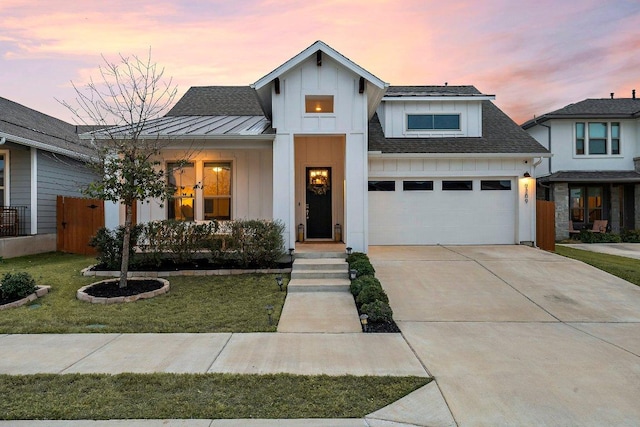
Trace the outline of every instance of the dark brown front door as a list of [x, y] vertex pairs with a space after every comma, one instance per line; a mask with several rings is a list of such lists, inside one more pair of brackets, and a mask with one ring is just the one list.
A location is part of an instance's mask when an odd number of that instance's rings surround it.
[[331, 185], [331, 167], [306, 167], [306, 222], [307, 238], [312, 239], [328, 239], [332, 238], [332, 208]]

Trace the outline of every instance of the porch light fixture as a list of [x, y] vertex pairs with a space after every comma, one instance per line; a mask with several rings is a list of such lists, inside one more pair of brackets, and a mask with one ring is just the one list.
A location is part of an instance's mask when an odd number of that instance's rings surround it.
[[347, 255], [351, 255], [352, 253], [352, 247], [346, 247], [346, 249]]
[[275, 278], [276, 281], [280, 291], [283, 291], [283, 277], [281, 275], [277, 275]]
[[523, 176], [525, 177], [523, 178], [530, 178], [531, 176], [529, 172], [525, 172]]
[[369, 316], [365, 313], [364, 313], [359, 316], [359, 317], [363, 330], [365, 333], [368, 331], [368, 318]]
[[349, 272], [349, 276], [350, 280], [355, 280], [357, 277], [358, 271], [354, 269], [350, 269]]
[[267, 313], [269, 325], [272, 325], [273, 323], [272, 316], [274, 308], [274, 306], [272, 305], [266, 305], [265, 308]]
[[293, 256], [295, 249], [293, 248], [289, 248], [288, 251], [290, 259], [290, 262], [293, 263]]

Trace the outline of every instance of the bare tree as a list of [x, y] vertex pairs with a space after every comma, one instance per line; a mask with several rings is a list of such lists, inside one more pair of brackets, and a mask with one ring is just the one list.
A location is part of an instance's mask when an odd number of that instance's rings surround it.
[[149, 122], [161, 116], [172, 104], [178, 89], [172, 83], [172, 79], [163, 80], [164, 68], [159, 68], [151, 59], [151, 50], [146, 58], [119, 56], [120, 63], [111, 63], [102, 55], [104, 63], [99, 67], [101, 79], [96, 83], [93, 79], [81, 89], [71, 82], [77, 95], [73, 104], [61, 101], [74, 115], [81, 124], [95, 127], [91, 134], [91, 145], [96, 153], [89, 165], [100, 177], [84, 190], [87, 195], [124, 205], [126, 210], [120, 274], [120, 287], [126, 287], [130, 253], [133, 205], [139, 200], [154, 198], [165, 200], [173, 194], [174, 188], [168, 182], [158, 157], [166, 141], [146, 132]]

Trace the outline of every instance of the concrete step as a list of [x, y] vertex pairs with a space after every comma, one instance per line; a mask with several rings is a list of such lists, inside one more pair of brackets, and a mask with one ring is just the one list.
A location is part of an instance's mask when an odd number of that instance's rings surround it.
[[290, 281], [287, 286], [287, 290], [289, 293], [294, 292], [349, 292], [350, 280], [346, 279], [296, 279]]
[[348, 273], [346, 270], [342, 271], [334, 270], [295, 270], [291, 272], [291, 280], [304, 279], [348, 279]]
[[294, 259], [317, 259], [328, 258], [345, 259], [347, 256], [345, 252], [332, 252], [329, 251], [325, 252], [294, 252]]
[[294, 292], [288, 294], [280, 318], [277, 331], [281, 333], [353, 333], [362, 331], [354, 299], [350, 293], [340, 292]]
[[324, 258], [326, 259], [299, 259], [295, 261], [292, 267], [293, 271], [322, 270], [348, 271], [348, 264], [342, 259]]

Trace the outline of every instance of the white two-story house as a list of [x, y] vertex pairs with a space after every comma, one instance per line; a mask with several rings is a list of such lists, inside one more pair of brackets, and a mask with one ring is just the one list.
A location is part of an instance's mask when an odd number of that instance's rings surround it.
[[[140, 203], [137, 208], [139, 222], [169, 218], [192, 220], [249, 218], [281, 220], [286, 227], [285, 244], [290, 248], [303, 241], [342, 241], [357, 251], [366, 251], [369, 245], [422, 244], [512, 244], [535, 241], [535, 196], [534, 165], [549, 153], [491, 102], [494, 96], [482, 94], [472, 86], [391, 86], [319, 40], [250, 86], [218, 87], [192, 87], [166, 116], [148, 125], [146, 136], [171, 139], [161, 159], [170, 170], [174, 161], [188, 155], [189, 163], [169, 176], [179, 189], [170, 203]], [[108, 226], [123, 220], [116, 205], [105, 208]]]
[[615, 98], [613, 94], [608, 99], [587, 99], [540, 116], [523, 124], [524, 129], [552, 153], [553, 157], [544, 160], [536, 170], [538, 178], [538, 191], [541, 197], [556, 202], [556, 239], [568, 239], [570, 230], [590, 229], [595, 220], [606, 220], [610, 231], [619, 232], [625, 229], [633, 229], [640, 224], [640, 166], [637, 159], [640, 154], [640, 99], [636, 99], [634, 89], [631, 98]]

